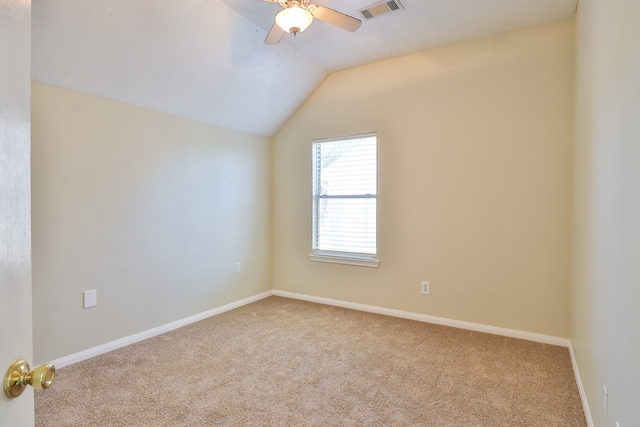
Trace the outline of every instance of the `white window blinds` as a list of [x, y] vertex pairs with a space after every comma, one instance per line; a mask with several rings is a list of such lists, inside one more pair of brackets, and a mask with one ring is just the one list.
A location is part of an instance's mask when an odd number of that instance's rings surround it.
[[376, 258], [377, 204], [377, 139], [375, 133], [346, 138], [314, 141], [313, 146], [313, 254], [341, 257]]

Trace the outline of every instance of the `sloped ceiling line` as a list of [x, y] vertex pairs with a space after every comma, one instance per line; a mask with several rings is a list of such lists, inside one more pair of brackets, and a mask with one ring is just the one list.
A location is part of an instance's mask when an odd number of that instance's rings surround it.
[[[32, 4], [32, 78], [37, 81], [85, 93], [104, 97], [204, 122], [216, 126], [271, 137], [303, 103], [330, 72], [354, 67], [484, 36], [574, 16], [577, 0], [403, 0], [406, 11], [363, 23], [358, 32], [350, 33], [318, 20], [296, 38], [287, 33], [279, 45], [267, 45], [263, 42], [276, 14], [280, 9], [278, 5], [258, 0], [183, 0], [179, 2], [164, 0], [64, 0], [34, 0]], [[320, 4], [357, 17], [357, 10], [374, 3], [370, 0], [317, 0]]]

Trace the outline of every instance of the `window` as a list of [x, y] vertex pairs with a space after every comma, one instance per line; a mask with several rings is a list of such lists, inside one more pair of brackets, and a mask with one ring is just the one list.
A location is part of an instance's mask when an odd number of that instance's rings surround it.
[[315, 140], [313, 144], [313, 249], [310, 259], [314, 261], [332, 262], [377, 267], [379, 263], [376, 258], [377, 246], [377, 141], [375, 133], [344, 138]]

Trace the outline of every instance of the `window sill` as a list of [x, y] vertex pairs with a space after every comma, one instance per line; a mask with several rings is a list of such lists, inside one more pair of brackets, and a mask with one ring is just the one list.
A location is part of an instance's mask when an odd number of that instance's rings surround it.
[[339, 264], [353, 265], [367, 267], [378, 268], [380, 261], [377, 259], [364, 258], [356, 257], [350, 257], [329, 255], [319, 254], [310, 254], [309, 257], [310, 260], [316, 262], [334, 263]]

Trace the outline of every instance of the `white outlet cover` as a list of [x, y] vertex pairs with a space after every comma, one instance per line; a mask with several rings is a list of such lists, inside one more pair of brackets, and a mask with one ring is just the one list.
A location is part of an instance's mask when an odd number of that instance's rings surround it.
[[428, 281], [422, 281], [421, 284], [421, 292], [422, 294], [429, 295], [430, 293], [430, 282]]
[[83, 307], [88, 308], [97, 306], [97, 290], [88, 290], [83, 292], [83, 299], [84, 303]]

